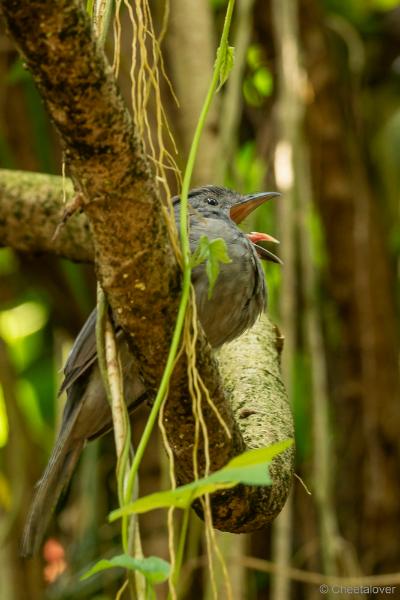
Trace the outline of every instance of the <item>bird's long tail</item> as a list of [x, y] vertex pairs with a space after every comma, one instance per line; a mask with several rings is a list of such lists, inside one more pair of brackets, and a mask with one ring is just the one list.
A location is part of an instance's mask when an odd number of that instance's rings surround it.
[[61, 430], [59, 437], [53, 450], [48, 464], [44, 473], [37, 485], [37, 489], [26, 521], [22, 538], [20, 551], [22, 557], [29, 557], [36, 553], [42, 541], [54, 509], [61, 494], [68, 484], [78, 460], [84, 445], [84, 441], [76, 440], [71, 445], [71, 427], [67, 427]]

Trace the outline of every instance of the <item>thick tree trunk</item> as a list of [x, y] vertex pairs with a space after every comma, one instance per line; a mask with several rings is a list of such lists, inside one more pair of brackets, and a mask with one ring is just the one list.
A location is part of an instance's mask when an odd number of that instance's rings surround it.
[[[85, 210], [93, 231], [98, 275], [120, 324], [131, 333], [132, 343], [136, 351], [142, 358], [144, 374], [150, 386], [156, 386], [163, 368], [159, 357], [166, 356], [179, 294], [179, 273], [167, 236], [167, 229], [141, 142], [136, 136], [133, 124], [118, 92], [110, 69], [92, 34], [89, 21], [81, 3], [64, 0], [48, 3], [44, 1], [15, 2], [3, 1], [1, 7], [8, 27], [34, 77], [52, 119], [62, 138], [68, 163], [76, 188], [83, 193]], [[149, 333], [149, 321], [153, 325]]]

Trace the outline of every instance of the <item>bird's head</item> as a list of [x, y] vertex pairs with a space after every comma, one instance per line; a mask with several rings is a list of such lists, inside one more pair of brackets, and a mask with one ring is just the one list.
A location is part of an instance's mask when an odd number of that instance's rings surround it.
[[[242, 195], [225, 187], [209, 185], [191, 190], [188, 195], [191, 210], [197, 211], [205, 217], [209, 217], [213, 216], [220, 217], [224, 215], [229, 218], [236, 224], [240, 223], [258, 207], [268, 200], [281, 195], [276, 192], [263, 192], [246, 195]], [[280, 243], [276, 239], [266, 233], [253, 232], [247, 235], [248, 239], [255, 245], [259, 257], [263, 259], [282, 264], [282, 261], [274, 254], [257, 243], [263, 241], [267, 242]], [[174, 199], [174, 203], [180, 202], [178, 197]]]

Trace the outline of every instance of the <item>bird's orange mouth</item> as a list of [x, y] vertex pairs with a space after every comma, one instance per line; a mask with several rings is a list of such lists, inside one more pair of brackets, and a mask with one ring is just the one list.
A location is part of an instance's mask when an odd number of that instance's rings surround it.
[[252, 232], [245, 235], [254, 245], [256, 249], [258, 256], [262, 259], [271, 261], [279, 264], [283, 264], [282, 260], [277, 256], [268, 250], [258, 244], [258, 242], [269, 242], [279, 244], [279, 240], [268, 234], [259, 232]]
[[[280, 196], [280, 194], [276, 192], [261, 192], [244, 196], [243, 200], [235, 203], [230, 209], [230, 218], [237, 224], [241, 223], [250, 213], [265, 202], [272, 198]], [[252, 233], [246, 234], [248, 239], [254, 244], [258, 255], [261, 259], [268, 260], [279, 264], [283, 264], [280, 258], [268, 250], [258, 244], [258, 242], [266, 242], [279, 243], [279, 241], [267, 234], [256, 232], [250, 232]]]
[[265, 233], [256, 232], [252, 232], [248, 234], [246, 234], [248, 239], [255, 244], [256, 244], [261, 241], [264, 241], [273, 243], [277, 244], [281, 243], [277, 239], [270, 235]]

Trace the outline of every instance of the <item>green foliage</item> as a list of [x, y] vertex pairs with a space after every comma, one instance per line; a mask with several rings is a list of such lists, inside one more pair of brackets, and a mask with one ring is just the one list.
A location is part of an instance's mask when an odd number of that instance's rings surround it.
[[[53, 335], [48, 326], [50, 311], [45, 294], [32, 291], [18, 295], [11, 306], [10, 305], [0, 313], [0, 336], [7, 344], [9, 358], [16, 376], [15, 384], [13, 389], [19, 409], [25, 418], [28, 431], [37, 442], [47, 449], [51, 444], [53, 435], [48, 428], [48, 423], [52, 421], [54, 414], [53, 402], [55, 394], [52, 344], [49, 339]], [[6, 277], [11, 275], [18, 276], [19, 265], [15, 255], [10, 251], [5, 249], [0, 252], [0, 276]], [[3, 413], [2, 426], [5, 427], [5, 416]]]
[[241, 483], [247, 485], [271, 485], [268, 467], [268, 463], [276, 456], [292, 445], [292, 440], [286, 440], [274, 444], [268, 447], [250, 450], [232, 459], [226, 466], [210, 475], [174, 489], [148, 495], [137, 500], [112, 512], [109, 517], [111, 521], [132, 513], [139, 514], [147, 512], [154, 509], [174, 507], [182, 509], [188, 509], [194, 500], [206, 494], [214, 493], [219, 490], [229, 488]]
[[207, 236], [203, 235], [200, 239], [198, 244], [191, 258], [191, 268], [194, 268], [204, 262], [206, 262], [206, 271], [209, 283], [208, 296], [209, 300], [211, 298], [215, 284], [219, 274], [220, 267], [220, 263], [227, 264], [232, 262], [228, 254], [225, 241], [220, 237], [210, 241]]
[[229, 176], [227, 180], [227, 185], [237, 189], [241, 189], [245, 192], [254, 192], [254, 190], [259, 190], [263, 188], [267, 169], [265, 162], [260, 157], [257, 152], [255, 142], [253, 141], [248, 141], [239, 147], [234, 157], [233, 164], [233, 170], [234, 176], [231, 180]]
[[246, 101], [249, 105], [257, 107], [262, 106], [266, 98], [272, 95], [274, 83], [272, 74], [266, 63], [261, 46], [257, 44], [253, 44], [248, 48], [247, 55], [247, 59], [248, 73], [243, 82], [243, 93]]
[[229, 46], [227, 42], [225, 44], [220, 46], [217, 51], [217, 55], [216, 64], [219, 64], [219, 83], [216, 92], [218, 92], [227, 80], [232, 69], [234, 65], [234, 46]]
[[173, 507], [181, 509], [186, 509], [191, 506], [192, 502], [203, 495], [212, 493], [222, 489], [233, 487], [237, 482], [228, 481], [220, 482], [215, 482], [208, 478], [202, 478], [191, 483], [174, 489], [170, 489], [163, 492], [157, 492], [141, 498], [130, 504], [114, 511], [110, 515], [110, 520], [113, 521], [125, 515], [136, 514], [142, 514], [151, 510]]
[[31, 335], [42, 329], [47, 320], [48, 315], [45, 307], [40, 303], [32, 301], [23, 302], [8, 310], [4, 310], [0, 315], [0, 327], [2, 335], [7, 342], [12, 343], [20, 339]]
[[258, 93], [263, 97], [267, 97], [271, 95], [273, 90], [273, 80], [272, 75], [268, 68], [264, 67], [260, 67], [254, 74], [252, 80], [254, 86]]
[[30, 381], [36, 389], [35, 398], [53, 398], [53, 383], [52, 362], [48, 363], [41, 360], [46, 354], [51, 358], [51, 349], [46, 342], [47, 334], [45, 328], [48, 318], [48, 307], [36, 300], [26, 300], [0, 314], [0, 335], [7, 342], [10, 357], [17, 375]]
[[122, 568], [131, 571], [139, 570], [150, 584], [156, 584], [164, 582], [168, 579], [170, 571], [170, 564], [159, 557], [152, 556], [141, 559], [137, 559], [125, 554], [124, 554], [113, 557], [112, 559], [103, 559], [99, 561], [81, 577], [82, 581], [94, 575], [105, 570], [116, 568]]
[[269, 462], [276, 456], [282, 453], [293, 445], [293, 440], [289, 439], [269, 445], [271, 446], [249, 450], [231, 459], [224, 469], [240, 467], [247, 467], [262, 464], [265, 462]]

